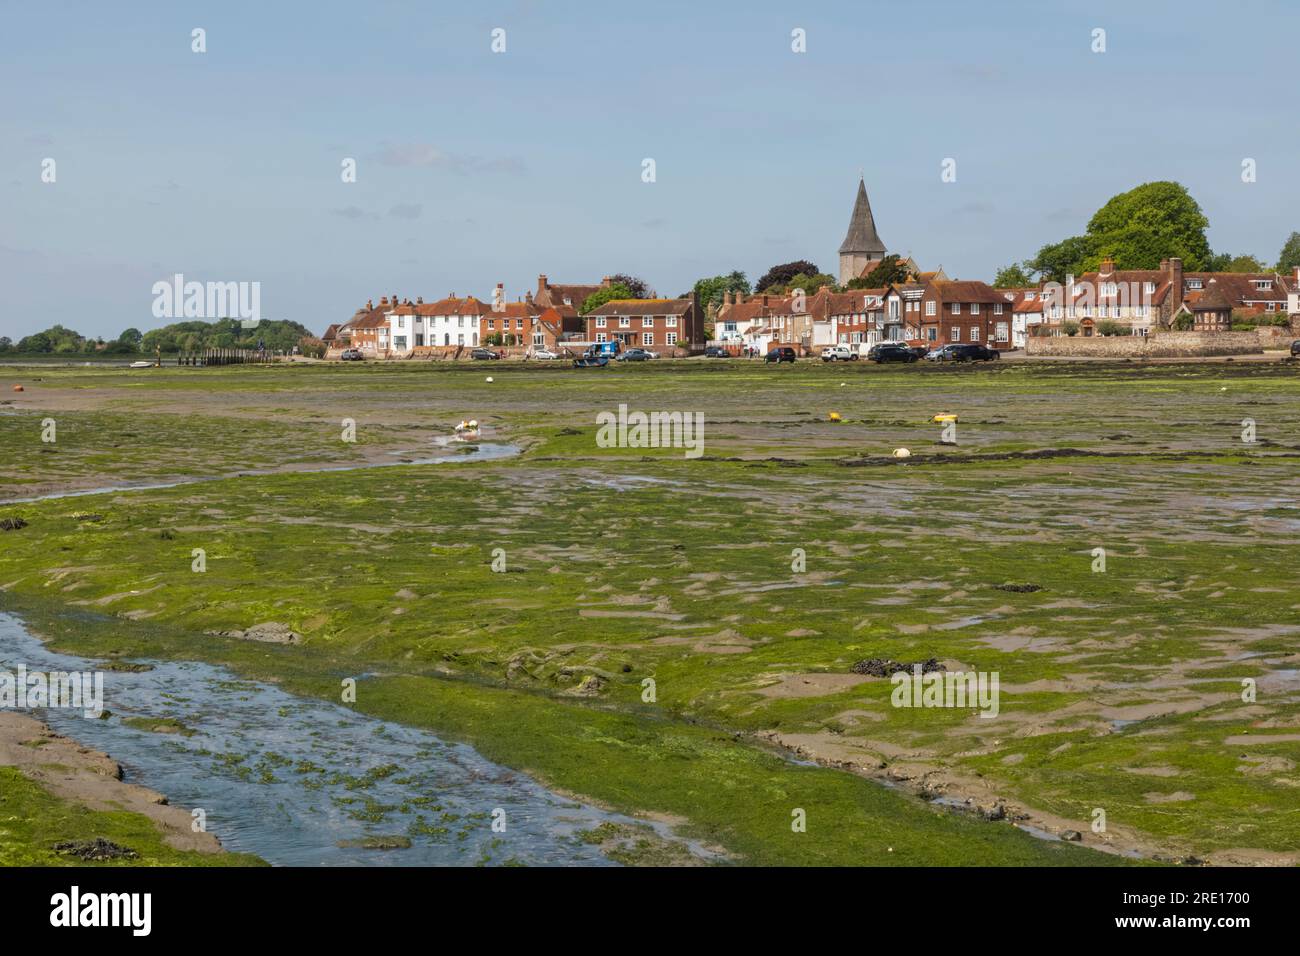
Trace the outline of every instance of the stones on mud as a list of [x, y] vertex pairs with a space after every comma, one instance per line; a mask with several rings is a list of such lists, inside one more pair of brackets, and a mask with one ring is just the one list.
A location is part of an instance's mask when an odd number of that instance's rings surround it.
[[133, 673], [142, 673], [154, 670], [154, 665], [129, 661], [113, 660], [101, 663], [100, 669], [106, 671]]
[[93, 840], [71, 841], [63, 841], [54, 845], [53, 850], [61, 855], [74, 857], [84, 861], [95, 862], [119, 859], [134, 859], [138, 857], [138, 853], [130, 848], [119, 845], [103, 838], [97, 838]]
[[0, 519], [0, 531], [5, 531], [18, 530], [28, 526], [28, 524], [22, 517], [12, 516]]
[[1076, 830], [1065, 830], [1060, 835], [1061, 840], [1069, 842], [1081, 842], [1082, 838], [1082, 834]]
[[211, 631], [206, 633], [215, 636], [269, 643], [293, 645], [301, 643], [303, 639], [301, 635], [293, 631], [287, 625], [277, 622], [264, 622], [243, 630]]
[[852, 673], [880, 677], [889, 677], [898, 672], [912, 672], [915, 666], [920, 665], [922, 673], [941, 672], [947, 669], [934, 657], [921, 661], [905, 663], [883, 658], [873, 658], [861, 660], [852, 665], [851, 669]]
[[1016, 593], [1033, 593], [1044, 589], [1043, 586], [1026, 583], [1022, 584], [1010, 583], [1003, 583], [1005, 584], [995, 585], [993, 589]]
[[105, 520], [105, 516], [99, 513], [85, 512], [74, 512], [69, 516], [78, 522], [99, 523]]

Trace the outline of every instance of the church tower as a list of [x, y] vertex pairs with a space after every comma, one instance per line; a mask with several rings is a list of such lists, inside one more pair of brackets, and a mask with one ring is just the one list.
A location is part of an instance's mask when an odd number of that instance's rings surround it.
[[861, 178], [846, 237], [839, 249], [839, 284], [844, 285], [858, 276], [869, 261], [882, 258], [886, 252], [886, 247], [878, 236], [864, 182]]

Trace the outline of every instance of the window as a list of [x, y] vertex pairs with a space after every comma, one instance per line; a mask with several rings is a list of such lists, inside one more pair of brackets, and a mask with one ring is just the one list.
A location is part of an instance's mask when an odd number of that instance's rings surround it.
[[1202, 279], [1190, 279], [1186, 282], [1189, 289], [1202, 289]]
[[1117, 285], [1113, 282], [1107, 282], [1102, 284], [1102, 294], [1108, 296], [1114, 296], [1117, 292]]
[[495, 319], [487, 319], [487, 327], [489, 331], [495, 329]]
[[544, 345], [544, 335], [539, 332], [533, 334], [532, 341], [534, 347], [540, 347]]
[[1025, 301], [1035, 301], [1035, 292], [1030, 291], [1025, 293], [1024, 298]]
[[630, 327], [630, 316], [619, 316], [619, 324], [620, 328], [626, 328]]
[[927, 340], [932, 342], [937, 340], [937, 327], [933, 326], [929, 326], [926, 330], [926, 336]]
[[979, 341], [980, 337], [980, 330], [978, 326], [973, 326], [969, 331], [969, 338], [972, 342]]
[[643, 332], [642, 337], [642, 344], [646, 346], [653, 345], [654, 343], [654, 337], [653, 332]]
[[960, 314], [960, 304], [955, 302], [951, 304], [951, 314]]
[[1262, 291], [1269, 291], [1272, 286], [1271, 280], [1255, 280], [1254, 283], [1257, 290]]
[[950, 327], [949, 340], [952, 342], [958, 342], [961, 340], [960, 327]]
[[642, 328], [652, 328], [654, 323], [654, 316], [650, 315], [642, 317]]
[[596, 328], [605, 328], [607, 324], [607, 321], [605, 317], [597, 317], [596, 322]]
[[1149, 281], [1144, 284], [1144, 292], [1147, 294], [1153, 294], [1155, 291], [1155, 283]]
[[406, 350], [406, 336], [394, 336], [394, 349], [399, 350]]
[[994, 314], [999, 315], [1003, 314], [1003, 306], [1000, 302], [994, 305]]
[[975, 315], [980, 313], [980, 303], [972, 303], [970, 307], [970, 314]]
[[671, 332], [666, 334], [666, 344], [670, 346], [676, 345], [677, 341], [677, 333]]
[[666, 316], [666, 323], [667, 327], [672, 328], [676, 328], [678, 325], [678, 316]]
[[1008, 324], [1005, 322], [998, 322], [996, 328], [996, 333], [997, 341], [1004, 342], [1009, 341], [1009, 333]]
[[424, 343], [424, 335], [421, 333], [416, 333], [414, 336], [414, 345], [417, 347], [423, 347]]
[[606, 333], [601, 332], [596, 334], [596, 343], [602, 343], [607, 342]]

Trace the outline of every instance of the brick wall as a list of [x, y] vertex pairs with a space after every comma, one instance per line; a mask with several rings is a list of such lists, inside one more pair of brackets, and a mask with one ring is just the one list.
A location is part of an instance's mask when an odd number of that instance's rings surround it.
[[1189, 357], [1256, 354], [1262, 353], [1260, 338], [1255, 332], [1170, 332], [1154, 332], [1146, 338], [1135, 336], [1029, 336], [1026, 345], [1027, 355], [1128, 358]]

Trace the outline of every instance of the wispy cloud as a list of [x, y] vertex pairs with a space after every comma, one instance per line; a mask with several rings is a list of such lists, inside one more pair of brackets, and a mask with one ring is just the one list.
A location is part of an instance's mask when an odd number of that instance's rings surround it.
[[389, 211], [389, 216], [395, 218], [409, 220], [419, 219], [422, 214], [422, 204], [400, 203], [393, 206]]
[[435, 168], [461, 175], [502, 173], [509, 174], [520, 174], [526, 167], [519, 157], [487, 158], [475, 155], [446, 152], [431, 144], [407, 143], [403, 144], [386, 144], [375, 157], [378, 162], [385, 166]]

